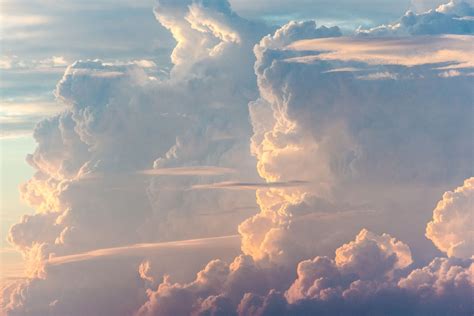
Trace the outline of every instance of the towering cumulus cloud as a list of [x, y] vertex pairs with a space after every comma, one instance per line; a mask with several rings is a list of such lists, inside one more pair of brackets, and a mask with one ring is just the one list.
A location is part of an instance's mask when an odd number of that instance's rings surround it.
[[[250, 114], [254, 128], [251, 144], [252, 153], [258, 158], [257, 168], [260, 175], [268, 181], [306, 180], [309, 184], [303, 188], [257, 192], [261, 212], [240, 225], [239, 229], [243, 236], [243, 250], [256, 257], [279, 261], [303, 259], [316, 251], [328, 255], [342, 242], [346, 241], [364, 226], [374, 229], [392, 232], [404, 230], [404, 236], [422, 257], [430, 252], [417, 250], [429, 246], [422, 234], [430, 209], [441, 193], [461, 181], [472, 172], [471, 133], [470, 114], [472, 110], [472, 57], [468, 52], [473, 49], [472, 36], [405, 37], [401, 38], [357, 37], [317, 38], [338, 34], [316, 31], [312, 39], [304, 39], [309, 35], [303, 25], [293, 23], [282, 28], [272, 37], [265, 37], [255, 49], [257, 59], [255, 68], [261, 97], [250, 104]], [[286, 34], [287, 41], [280, 39]]]
[[112, 64], [100, 61], [78, 61], [69, 66], [56, 89], [57, 100], [68, 105], [64, 112], [41, 122], [35, 129], [36, 151], [26, 158], [37, 172], [21, 189], [22, 197], [37, 211], [9, 229], [9, 242], [24, 255], [29, 278], [4, 287], [1, 305], [7, 315], [366, 315], [472, 315], [473, 271], [472, 217], [473, 207], [472, 151], [473, 71], [472, 6], [456, 0], [425, 13], [408, 13], [395, 23], [343, 36], [339, 28], [320, 26], [313, 21], [291, 22], [277, 29], [239, 17], [226, 1], [160, 0], [155, 10], [156, 19], [171, 32], [177, 43], [171, 55], [173, 67], [166, 75], [156, 68], [133, 63]]
[[[145, 283], [136, 271], [141, 258], [98, 259], [50, 266], [47, 260], [91, 251], [135, 244], [235, 234], [239, 223], [256, 208], [254, 195], [250, 191], [228, 192], [213, 192], [189, 189], [196, 184], [204, 184], [238, 176], [248, 181], [256, 181], [255, 162], [248, 151], [248, 140], [251, 134], [247, 103], [257, 96], [252, 47], [270, 29], [262, 24], [245, 21], [232, 12], [228, 3], [221, 1], [173, 1], [159, 1], [155, 16], [175, 37], [177, 44], [171, 57], [174, 66], [169, 75], [163, 75], [160, 70], [131, 63], [113, 64], [97, 61], [78, 61], [68, 67], [56, 90], [57, 101], [66, 104], [67, 110], [57, 116], [42, 121], [36, 128], [34, 136], [38, 144], [35, 152], [27, 157], [28, 163], [36, 169], [36, 174], [22, 188], [22, 196], [37, 212], [33, 215], [26, 215], [10, 229], [9, 240], [24, 255], [30, 279], [8, 293], [4, 308], [13, 314], [110, 315], [131, 315], [145, 300]], [[238, 248], [232, 243], [213, 252], [204, 246], [195, 249], [203, 254], [187, 261], [191, 250], [180, 250], [182, 258], [173, 260], [193, 264], [179, 268], [170, 260], [161, 258], [157, 274], [166, 272], [176, 277], [192, 275], [209, 259], [238, 254]], [[187, 169], [184, 174], [170, 173], [178, 167]], [[153, 268], [156, 257], [148, 259]], [[203, 173], [203, 165], [213, 172]], [[162, 254], [169, 259], [177, 254]]]
[[465, 181], [463, 186], [456, 188], [455, 192], [449, 191], [444, 194], [442, 200], [438, 202], [436, 207], [433, 212], [433, 220], [427, 224], [426, 235], [441, 251], [446, 252], [449, 257], [469, 258], [473, 255], [474, 243], [474, 233], [472, 225], [474, 221], [473, 207], [474, 205], [474, 178], [470, 178]]

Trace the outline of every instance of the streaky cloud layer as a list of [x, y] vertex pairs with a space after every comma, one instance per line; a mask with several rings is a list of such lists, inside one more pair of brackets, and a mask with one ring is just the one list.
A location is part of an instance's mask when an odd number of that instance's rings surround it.
[[168, 168], [150, 169], [137, 172], [140, 174], [154, 176], [154, 175], [187, 176], [208, 176], [237, 173], [235, 169], [229, 168], [209, 166], [197, 166], [193, 167], [182, 167]]
[[93, 250], [88, 252], [57, 257], [52, 255], [44, 264], [53, 266], [82, 261], [99, 259], [105, 257], [128, 256], [145, 256], [151, 252], [157, 252], [161, 250], [171, 250], [179, 248], [192, 248], [196, 249], [206, 247], [214, 247], [218, 248], [224, 246], [235, 247], [239, 242], [238, 235], [233, 235], [229, 236], [226, 236], [178, 241], [154, 243], [146, 243], [117, 247]]
[[369, 65], [396, 65], [412, 67], [429, 64], [433, 64], [433, 68], [449, 69], [454, 68], [463, 68], [472, 69], [474, 66], [474, 59], [470, 53], [474, 48], [474, 43], [472, 36], [460, 35], [445, 35], [434, 38], [422, 36], [398, 38], [352, 38], [322, 39], [304, 40], [293, 43], [287, 47], [290, 50], [301, 51], [314, 51], [318, 52], [317, 54], [288, 58], [287, 62], [296, 62], [309, 63], [323, 60], [349, 62], [349, 61], [366, 63]]
[[281, 188], [300, 187], [309, 183], [305, 181], [293, 180], [292, 181], [280, 182], [253, 183], [251, 182], [236, 182], [228, 181], [215, 183], [207, 184], [196, 185], [192, 186], [192, 189], [218, 189], [241, 190], [253, 190], [267, 188], [269, 189], [274, 188]]

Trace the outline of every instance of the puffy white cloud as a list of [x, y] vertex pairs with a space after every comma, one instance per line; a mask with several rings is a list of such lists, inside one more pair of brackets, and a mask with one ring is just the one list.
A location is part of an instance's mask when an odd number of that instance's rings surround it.
[[169, 278], [165, 278], [156, 291], [148, 290], [149, 299], [139, 310], [138, 315], [212, 315], [222, 313], [226, 315], [304, 315], [316, 313], [337, 313], [363, 315], [370, 313], [381, 313], [388, 310], [395, 313], [429, 315], [436, 311], [445, 314], [468, 314], [472, 312], [471, 295], [474, 283], [472, 279], [472, 260], [436, 258], [428, 266], [407, 272], [411, 262], [410, 250], [407, 245], [386, 234], [378, 235], [363, 229], [355, 239], [337, 249], [334, 259], [319, 256], [311, 260], [304, 260], [298, 264], [296, 279], [290, 285], [289, 278], [293, 274], [274, 266], [262, 265], [248, 257], [238, 256], [232, 264], [228, 265], [221, 261], [212, 261], [201, 271], [191, 283], [172, 283]]
[[451, 0], [450, 2], [443, 4], [440, 5], [436, 10], [436, 12], [440, 12], [441, 13], [455, 15], [460, 17], [467, 16], [474, 16], [474, 9], [472, 6], [472, 1], [456, 0]]
[[471, 3], [461, 0], [451, 0], [449, 3], [440, 5], [437, 9], [418, 14], [414, 12], [409, 11], [401, 18], [396, 22], [392, 24], [378, 26], [367, 30], [362, 29], [358, 29], [358, 33], [362, 35], [387, 36], [396, 35], [422, 35], [445, 34], [474, 34], [474, 9]]
[[443, 198], [438, 203], [433, 212], [433, 220], [428, 223], [426, 229], [426, 237], [432, 240], [436, 246], [450, 257], [469, 258], [474, 255], [474, 233], [473, 228], [474, 214], [474, 178], [465, 179], [463, 186], [458, 187], [453, 191], [448, 191], [443, 194]]
[[[318, 313], [327, 314], [335, 313], [357, 315], [377, 314], [389, 311], [396, 314], [431, 315], [435, 313], [467, 315], [474, 311], [471, 302], [474, 282], [472, 278], [473, 266], [472, 260], [465, 260], [453, 258], [435, 258], [428, 266], [413, 270], [405, 277], [401, 277], [411, 261], [408, 246], [385, 234], [380, 236], [364, 230], [353, 241], [337, 249], [335, 260], [319, 256], [311, 260], [302, 261], [298, 266], [296, 279], [285, 293], [271, 289], [266, 296], [247, 292], [238, 306], [239, 315], [305, 315]], [[348, 253], [353, 264], [350, 268], [338, 258], [341, 252]], [[387, 241], [396, 248], [386, 246]], [[366, 274], [369, 270], [371, 275]]]
[[[229, 56], [235, 54], [229, 51], [237, 49], [241, 53], [239, 61], [244, 64], [250, 52], [241, 51], [238, 47], [250, 48], [262, 36], [271, 29], [263, 24], [248, 21], [235, 14], [227, 1], [214, 2], [182, 0], [178, 1], [160, 0], [155, 9], [155, 15], [159, 22], [170, 31], [176, 41], [171, 57], [174, 66], [172, 71], [176, 76], [187, 73], [192, 66], [204, 61], [210, 57], [218, 57], [225, 53]], [[224, 68], [227, 63], [220, 64]]]
[[396, 269], [404, 269], [412, 263], [412, 259], [410, 250], [408, 246], [400, 241], [398, 241], [387, 234], [383, 234], [378, 236], [364, 229], [357, 235], [355, 240], [342, 246], [336, 250], [335, 262], [341, 269], [347, 273], [355, 273], [362, 279], [374, 279], [386, 275]]
[[434, 310], [438, 307], [441, 311], [449, 306], [454, 310], [458, 310], [459, 314], [465, 314], [472, 313], [472, 295], [474, 288], [474, 264], [472, 260], [464, 260], [453, 258], [435, 258], [428, 266], [418, 269], [413, 270], [406, 278], [402, 278], [398, 283], [400, 287], [416, 294], [418, 298], [418, 304], [421, 306], [427, 306]]
[[339, 296], [354, 295], [354, 287], [366, 286], [370, 287], [378, 283], [369, 283], [374, 281], [383, 284], [383, 280], [389, 280], [395, 270], [405, 268], [412, 263], [411, 253], [408, 246], [386, 234], [378, 236], [364, 229], [357, 236], [355, 240], [336, 249], [336, 255], [334, 260], [324, 257], [317, 257], [312, 260], [306, 260], [299, 263], [297, 270], [297, 278], [287, 291], [286, 296], [290, 303], [307, 298], [322, 300], [330, 300]]
[[237, 306], [244, 294], [248, 292], [263, 294], [269, 290], [271, 282], [268, 278], [272, 271], [268, 269], [264, 269], [255, 264], [251, 257], [240, 255], [230, 265], [220, 260], [214, 260], [208, 263], [204, 269], [199, 272], [193, 282], [185, 284], [173, 283], [166, 276], [156, 291], [148, 290], [148, 300], [140, 309], [136, 315], [208, 315], [205, 313], [211, 313], [220, 311], [225, 312], [230, 314], [235, 313]]

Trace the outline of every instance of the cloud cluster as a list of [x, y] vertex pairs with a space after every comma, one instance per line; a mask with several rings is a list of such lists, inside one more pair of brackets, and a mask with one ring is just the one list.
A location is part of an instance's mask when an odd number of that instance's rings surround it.
[[[232, 234], [247, 212], [228, 212], [230, 207], [255, 209], [255, 199], [251, 192], [232, 193], [185, 191], [193, 185], [210, 183], [237, 176], [256, 182], [255, 162], [246, 149], [251, 131], [246, 104], [257, 94], [253, 71], [252, 46], [268, 29], [241, 19], [220, 3], [161, 1], [156, 10], [157, 17], [178, 39], [173, 57], [180, 56], [180, 50], [200, 52], [198, 57], [184, 60], [174, 57], [175, 67], [169, 77], [158, 76], [159, 70], [149, 63], [138, 62], [110, 64], [97, 60], [77, 61], [67, 68], [55, 91], [57, 99], [68, 107], [61, 113], [40, 122], [33, 133], [38, 147], [26, 160], [37, 172], [21, 189], [22, 198], [36, 210], [35, 214], [27, 215], [10, 229], [9, 240], [15, 248], [21, 251], [30, 268], [31, 282], [19, 284], [6, 308], [8, 312], [21, 314], [31, 310], [47, 313], [75, 314], [81, 304], [88, 305], [89, 315], [129, 314], [145, 296], [143, 280], [137, 278], [136, 263], [143, 254], [117, 260], [104, 269], [109, 259], [94, 260], [97, 249], [114, 249], [126, 245]], [[201, 259], [196, 258], [191, 266], [183, 268], [186, 272], [173, 271], [171, 263], [157, 272], [177, 275], [196, 272], [204, 262], [230, 252], [235, 255], [236, 245], [232, 244], [223, 249], [206, 250]], [[103, 298], [91, 304], [87, 295], [77, 295], [78, 289]], [[84, 254], [89, 259], [70, 262], [65, 259]], [[99, 276], [102, 270], [112, 270], [116, 275]], [[121, 290], [98, 294], [104, 288], [117, 288]], [[243, 38], [232, 41], [226, 31]], [[121, 295], [126, 295], [129, 300], [116, 300]], [[149, 177], [139, 175], [146, 169]], [[229, 225], [221, 225], [222, 220], [228, 221]], [[84, 279], [77, 285], [76, 277]], [[211, 218], [202, 214], [217, 214]], [[63, 262], [52, 267], [51, 262]]]
[[422, 305], [430, 306], [432, 308], [438, 308], [444, 304], [454, 306], [459, 305], [460, 311], [464, 309], [468, 312], [473, 309], [472, 304], [468, 303], [472, 298], [474, 284], [472, 276], [474, 271], [474, 262], [471, 260], [464, 260], [456, 258], [435, 258], [428, 266], [418, 269], [413, 270], [406, 278], [402, 278], [398, 283], [401, 288], [406, 289], [411, 293], [416, 293], [420, 299], [418, 303]]
[[250, 292], [264, 294], [269, 288], [267, 277], [268, 272], [258, 267], [250, 256], [237, 256], [231, 265], [219, 260], [215, 260], [208, 263], [206, 267], [197, 274], [196, 279], [192, 282], [187, 284], [171, 283], [169, 279], [165, 277], [163, 281], [158, 287], [156, 291], [148, 291], [148, 300], [139, 310], [136, 314], [141, 316], [150, 315], [205, 315], [209, 313], [213, 315], [219, 311], [223, 314], [235, 314], [235, 308], [236, 304], [245, 293]]
[[383, 25], [368, 29], [358, 29], [359, 35], [384, 36], [417, 35], [452, 34], [474, 34], [474, 9], [471, 4], [463, 0], [451, 0], [449, 3], [440, 5], [436, 10], [432, 10], [422, 13], [416, 13], [408, 10], [406, 14], [393, 24]]
[[[24, 255], [30, 278], [4, 288], [2, 306], [7, 314], [114, 315], [233, 315], [378, 314], [388, 309], [397, 314], [472, 314], [472, 220], [472, 177], [453, 192], [448, 191], [472, 174], [472, 57], [466, 53], [473, 44], [472, 36], [460, 35], [421, 37], [411, 30], [405, 38], [342, 37], [339, 28], [319, 26], [313, 21], [288, 23], [271, 34], [272, 28], [240, 18], [226, 1], [181, 1], [161, 0], [154, 14], [177, 41], [171, 56], [174, 66], [168, 76], [159, 76], [153, 64], [141, 62], [110, 64], [97, 60], [76, 62], [68, 67], [56, 89], [56, 97], [68, 107], [64, 112], [40, 122], [33, 133], [38, 147], [26, 160], [37, 172], [22, 188], [23, 199], [37, 210], [9, 229], [9, 242]], [[452, 2], [428, 14], [466, 24], [466, 7]], [[433, 205], [446, 190], [425, 232], [436, 247], [422, 235]], [[459, 33], [454, 23], [436, 29], [438, 33]], [[202, 238], [235, 234], [238, 228], [241, 240], [221, 238]], [[258, 204], [259, 212], [250, 217], [242, 209], [253, 210]], [[446, 252], [450, 258], [434, 258], [440, 251]], [[419, 25], [428, 22], [422, 13]]]
[[404, 268], [411, 264], [412, 260], [410, 250], [408, 246], [386, 234], [378, 236], [366, 230], [362, 230], [357, 236], [355, 240], [337, 249], [334, 261], [326, 257], [317, 257], [312, 260], [306, 260], [299, 263], [297, 270], [297, 278], [287, 291], [286, 296], [289, 302], [294, 302], [304, 299], [314, 299], [327, 300], [338, 296], [349, 297], [358, 291], [363, 291], [364, 287], [370, 288], [372, 284], [376, 284], [382, 280], [392, 277], [395, 270]]
[[[443, 35], [434, 37], [372, 38], [348, 37], [320, 38], [339, 34], [316, 31], [312, 35], [316, 39], [307, 39], [308, 33], [304, 24], [291, 23], [271, 36], [265, 37], [255, 48], [257, 59], [255, 67], [261, 97], [249, 105], [254, 134], [251, 140], [251, 151], [257, 158], [257, 171], [267, 181], [285, 181], [297, 178], [308, 183], [301, 188], [257, 192], [261, 212], [240, 225], [239, 230], [243, 237], [243, 251], [257, 258], [268, 258], [273, 261], [301, 260], [317, 253], [329, 254], [363, 227], [384, 231], [405, 231], [408, 241], [416, 250], [430, 248], [422, 236], [428, 212], [439, 194], [471, 173], [470, 130], [469, 119], [462, 119], [471, 113], [472, 57], [465, 54], [473, 44], [472, 36]], [[351, 218], [349, 223], [334, 223], [341, 217], [334, 217], [320, 226], [320, 201]], [[356, 211], [374, 209], [376, 216], [392, 218], [390, 223]], [[443, 76], [444, 71], [452, 67], [461, 69], [458, 76]], [[302, 222], [297, 220], [301, 210], [307, 218]], [[336, 229], [337, 224], [346, 228], [342, 233]], [[395, 221], [390, 214], [400, 214]], [[316, 215], [310, 220], [308, 213]], [[421, 210], [412, 215], [414, 209]], [[312, 243], [315, 238], [321, 242]]]
[[263, 265], [245, 256], [239, 256], [230, 265], [218, 260], [212, 261], [198, 274], [193, 282], [185, 284], [173, 283], [166, 277], [155, 291], [148, 290], [148, 301], [140, 308], [137, 315], [269, 315], [304, 315], [318, 313], [330, 315], [336, 313], [362, 315], [381, 313], [388, 310], [392, 313], [414, 313], [418, 315], [429, 315], [433, 313], [468, 315], [474, 310], [470, 302], [474, 284], [472, 277], [472, 271], [474, 264], [471, 260], [436, 258], [426, 267], [415, 269], [406, 276], [402, 276], [412, 263], [409, 246], [386, 234], [378, 235], [363, 229], [354, 240], [336, 249], [335, 258], [320, 256], [298, 263], [296, 280], [290, 281], [291, 272]]
[[407, 267], [411, 262], [410, 250], [406, 245], [388, 235], [378, 236], [366, 230], [362, 230], [355, 240], [337, 249], [335, 261], [325, 257], [319, 257], [299, 263], [296, 280], [290, 285], [284, 297], [273, 299], [277, 290], [283, 290], [289, 285], [291, 273], [274, 266], [263, 266], [247, 256], [239, 256], [230, 265], [218, 260], [212, 261], [198, 274], [193, 282], [186, 284], [172, 283], [166, 277], [155, 291], [148, 291], [149, 300], [141, 307], [137, 315], [206, 315], [220, 312], [231, 315], [259, 315], [258, 310], [272, 308], [259, 306], [264, 301], [256, 299], [270, 291], [265, 301], [269, 300], [277, 314], [284, 313], [286, 306], [304, 299], [310, 299], [326, 301], [336, 297], [361, 295], [356, 292], [379, 285], [375, 281], [392, 280], [394, 271]]

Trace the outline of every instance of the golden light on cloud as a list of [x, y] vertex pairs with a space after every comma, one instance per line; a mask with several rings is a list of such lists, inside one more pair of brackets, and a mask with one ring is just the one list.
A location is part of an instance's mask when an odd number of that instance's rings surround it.
[[410, 67], [427, 64], [450, 64], [444, 68], [474, 68], [474, 58], [471, 52], [474, 51], [474, 40], [472, 36], [466, 35], [444, 35], [436, 38], [428, 36], [408, 37], [376, 38], [360, 36], [356, 38], [350, 37], [305, 40], [297, 41], [287, 46], [286, 49], [295, 51], [316, 52], [318, 54], [309, 54], [304, 56], [288, 58], [287, 62], [312, 63], [321, 60], [331, 60], [364, 62], [370, 65], [398, 65]]
[[[112, 7], [109, 2], [67, 1], [0, 0], [14, 14], [5, 20], [7, 54], [0, 57], [0, 66], [7, 79], [0, 86], [8, 96], [0, 113], [0, 124], [9, 136], [31, 130], [33, 138], [13, 160], [7, 152], [3, 184], [10, 189], [22, 182], [20, 194], [25, 205], [14, 205], [18, 213], [2, 210], [1, 218], [10, 221], [4, 235], [11, 246], [1, 248], [0, 313], [4, 315], [112, 315], [116, 316], [235, 315], [355, 314], [474, 315], [473, 292], [472, 202], [474, 189], [472, 174], [472, 131], [474, 60], [474, 8], [464, 0], [456, 0], [424, 13], [408, 12], [394, 22], [348, 18], [338, 9], [373, 12], [376, 4], [393, 0], [344, 0], [336, 5], [329, 1], [319, 5], [321, 21], [291, 21], [279, 27], [273, 25], [273, 13], [250, 20], [234, 12], [230, 1], [159, 0], [152, 12], [147, 0], [120, 0]], [[307, 0], [261, 1], [270, 3], [279, 20], [309, 14]], [[26, 162], [33, 170], [27, 174], [17, 169], [26, 153]], [[355, 20], [375, 27], [355, 29]], [[279, 10], [292, 7], [296, 9], [280, 17]], [[332, 26], [319, 25], [330, 19]]]

